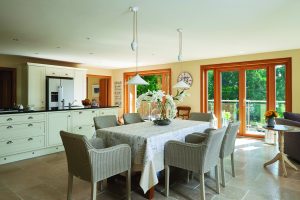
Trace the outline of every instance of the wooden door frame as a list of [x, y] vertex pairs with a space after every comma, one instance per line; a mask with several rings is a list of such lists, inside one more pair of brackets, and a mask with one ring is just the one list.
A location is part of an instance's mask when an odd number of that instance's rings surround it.
[[[124, 90], [123, 99], [124, 104], [123, 108], [123, 112], [126, 113], [129, 111], [128, 102], [128, 85], [127, 83], [129, 79], [137, 74], [137, 73], [142, 76], [149, 75], [161, 75], [168, 74], [169, 76], [168, 85], [169, 83], [169, 88], [166, 89], [168, 89], [170, 94], [172, 94], [172, 85], [171, 87], [172, 77], [171, 68], [167, 68], [167, 69], [148, 70], [133, 72], [124, 72], [123, 75], [123, 92]], [[165, 86], [164, 81], [167, 81], [163, 79], [162, 82], [163, 87]], [[164, 91], [164, 88], [163, 89]]]
[[[268, 110], [276, 108], [276, 88], [275, 79], [270, 77], [275, 77], [275, 66], [282, 64], [286, 66], [286, 87], [285, 91], [286, 101], [285, 100], [286, 111], [291, 112], [292, 110], [292, 58], [289, 57], [287, 58], [270, 59], [264, 60], [248, 61], [240, 62], [228, 63], [205, 65], [200, 65], [200, 94], [202, 94], [200, 100], [200, 108], [201, 112], [207, 112], [208, 89], [207, 86], [207, 70], [214, 70], [214, 99], [216, 99], [214, 106], [214, 112], [217, 118], [221, 119], [220, 113], [221, 105], [220, 98], [220, 94], [216, 91], [220, 91], [220, 72], [225, 71], [239, 71], [239, 88], [245, 88], [246, 84], [245, 75], [240, 74], [245, 72], [247, 70], [260, 69], [265, 68], [267, 71], [267, 108]], [[246, 120], [246, 116], [240, 116], [240, 120], [242, 123], [241, 127], [240, 132], [244, 136], [250, 136], [261, 137], [261, 136], [243, 133], [242, 127], [245, 127]], [[239, 90], [239, 95], [240, 99], [239, 104], [240, 110], [244, 105], [244, 100], [246, 96], [245, 89]], [[219, 127], [221, 124], [220, 119], [219, 121]]]
[[86, 83], [87, 81], [86, 88], [87, 86], [86, 93], [87, 97], [88, 95], [88, 79], [89, 77], [94, 78], [104, 79], [108, 79], [108, 93], [107, 91], [108, 95], [108, 106], [111, 106], [112, 104], [112, 78], [111, 76], [103, 75], [87, 74], [86, 77]]
[[16, 100], [17, 93], [16, 95], [17, 91], [17, 81], [16, 77], [17, 73], [17, 69], [16, 68], [2, 67], [0, 65], [0, 71], [8, 71], [12, 73], [12, 80], [13, 84], [12, 89], [13, 89], [12, 94], [12, 102], [11, 102], [13, 106], [13, 103], [17, 103], [17, 98]]

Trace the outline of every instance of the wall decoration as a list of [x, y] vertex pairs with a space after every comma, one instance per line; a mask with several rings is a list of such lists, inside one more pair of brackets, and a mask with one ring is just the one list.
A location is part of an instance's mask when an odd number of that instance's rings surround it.
[[115, 106], [123, 107], [122, 106], [122, 81], [115, 81], [114, 84], [114, 102]]
[[92, 85], [92, 97], [94, 98], [95, 97], [99, 97], [99, 91], [100, 93], [99, 84], [95, 85]]

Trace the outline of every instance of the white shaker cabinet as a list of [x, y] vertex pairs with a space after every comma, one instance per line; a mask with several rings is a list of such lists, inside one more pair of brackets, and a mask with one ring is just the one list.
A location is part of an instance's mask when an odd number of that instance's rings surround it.
[[86, 70], [84, 69], [78, 69], [74, 71], [74, 100], [76, 100], [75, 105], [82, 105], [81, 101], [85, 99], [86, 97]]
[[71, 132], [72, 127], [71, 120], [71, 112], [58, 111], [56, 112], [49, 112], [48, 115], [48, 146], [62, 145], [62, 141], [60, 135], [60, 131], [63, 130], [69, 132]]
[[34, 109], [38, 110], [45, 109], [45, 96], [46, 84], [45, 67], [32, 65], [28, 65], [28, 105], [33, 105], [34, 107]]
[[66, 77], [73, 78], [74, 76], [74, 68], [70, 68], [64, 67], [66, 68], [58, 67], [46, 67], [46, 76], [64, 77]]

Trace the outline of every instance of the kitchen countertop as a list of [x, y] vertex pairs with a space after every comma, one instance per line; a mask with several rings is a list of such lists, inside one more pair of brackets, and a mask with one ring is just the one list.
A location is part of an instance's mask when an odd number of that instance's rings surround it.
[[89, 108], [79, 107], [74, 107], [70, 109], [67, 108], [63, 109], [53, 110], [39, 110], [27, 111], [11, 110], [0, 111], [0, 115], [13, 114], [35, 113], [44, 112], [53, 112], [62, 111], [79, 110], [85, 110], [94, 109], [111, 108], [120, 108], [117, 106], [108, 106], [106, 107], [93, 107]]

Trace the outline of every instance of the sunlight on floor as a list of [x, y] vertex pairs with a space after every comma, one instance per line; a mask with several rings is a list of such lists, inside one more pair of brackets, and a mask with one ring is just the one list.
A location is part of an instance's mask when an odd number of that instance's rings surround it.
[[261, 142], [261, 140], [257, 139], [248, 138], [250, 139], [246, 138], [237, 138], [235, 145], [236, 146], [238, 146], [250, 144]]

